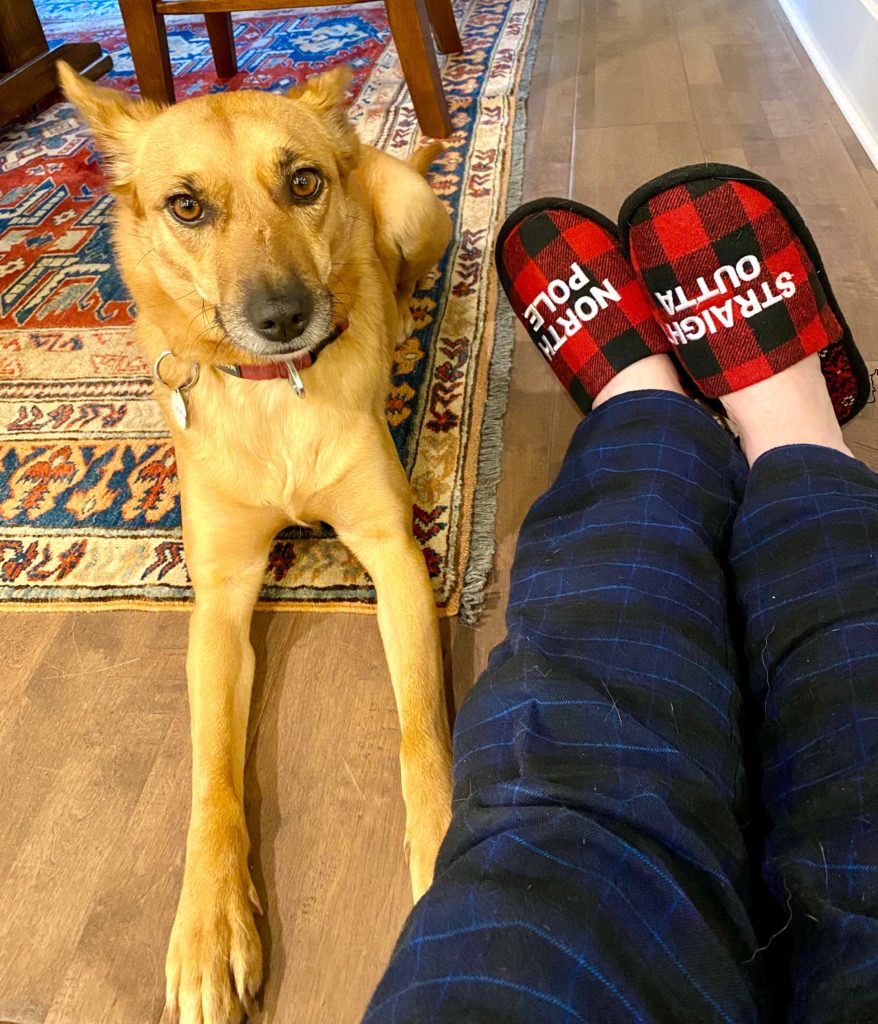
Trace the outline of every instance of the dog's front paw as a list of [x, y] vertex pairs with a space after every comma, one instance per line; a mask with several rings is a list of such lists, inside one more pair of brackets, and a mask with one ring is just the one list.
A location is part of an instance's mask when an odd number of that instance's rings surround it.
[[226, 830], [216, 825], [200, 839], [191, 831], [184, 881], [166, 961], [167, 1003], [170, 1021], [181, 1024], [239, 1024], [251, 1010], [262, 980], [262, 950], [252, 913], [262, 910], [246, 864], [248, 845], [245, 825]]
[[407, 301], [398, 303], [399, 323], [399, 335], [397, 341], [398, 345], [404, 344], [409, 338], [413, 336], [417, 327], [417, 324], [410, 305], [410, 301]]
[[437, 855], [448, 828], [451, 816], [449, 799], [434, 800], [430, 806], [420, 813], [414, 815], [407, 825], [405, 840], [405, 851], [409, 866], [413, 897], [415, 903], [423, 896], [432, 883]]

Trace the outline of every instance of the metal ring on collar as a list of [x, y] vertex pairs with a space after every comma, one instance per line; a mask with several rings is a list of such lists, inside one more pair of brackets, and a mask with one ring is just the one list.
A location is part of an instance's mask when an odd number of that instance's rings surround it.
[[192, 364], [193, 369], [190, 379], [176, 388], [174, 388], [162, 378], [160, 368], [163, 361], [166, 357], [174, 355], [171, 350], [164, 350], [156, 359], [153, 366], [153, 375], [157, 382], [169, 390], [177, 390], [181, 392], [187, 391], [198, 381], [200, 370], [198, 362]]

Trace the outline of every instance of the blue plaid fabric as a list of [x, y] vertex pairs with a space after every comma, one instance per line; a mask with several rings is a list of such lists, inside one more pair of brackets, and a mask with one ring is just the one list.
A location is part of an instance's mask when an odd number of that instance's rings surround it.
[[[461, 709], [455, 728], [455, 808], [433, 886], [412, 912], [364, 1019], [371, 1024], [447, 1022], [509, 1024], [768, 1021], [791, 992], [795, 1020], [878, 1020], [878, 834], [875, 829], [878, 732], [878, 656], [867, 641], [878, 609], [878, 480], [861, 465], [835, 453], [801, 447], [778, 450], [758, 461], [752, 472], [724, 432], [689, 399], [661, 392], [639, 392], [611, 400], [578, 427], [558, 480], [530, 511], [519, 537], [507, 614], [508, 633]], [[776, 825], [767, 842], [766, 881], [781, 903], [781, 924], [792, 907], [792, 977], [786, 985], [766, 958], [783, 945], [783, 937], [763, 953], [773, 907], [758, 878], [759, 775], [747, 771], [748, 710], [764, 705], [765, 804]], [[730, 624], [738, 614], [727, 566], [731, 561], [747, 620], [746, 647], [757, 698], [750, 695]]]
[[791, 923], [788, 933], [792, 991], [790, 1020], [803, 1024], [831, 1021], [864, 1024], [878, 1023], [878, 479], [864, 465], [838, 453], [811, 445], [773, 451], [754, 464], [734, 531], [731, 560], [739, 601], [744, 611], [751, 687], [766, 713], [759, 740], [763, 767], [762, 800], [773, 824], [766, 841], [764, 874], [769, 887]]

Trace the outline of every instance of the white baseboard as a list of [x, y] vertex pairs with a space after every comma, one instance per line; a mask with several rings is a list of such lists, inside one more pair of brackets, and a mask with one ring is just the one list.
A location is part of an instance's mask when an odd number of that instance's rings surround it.
[[842, 81], [829, 63], [807, 24], [803, 20], [793, 4], [793, 0], [778, 0], [780, 5], [796, 34], [833, 98], [872, 162], [878, 170], [878, 133], [864, 117]]

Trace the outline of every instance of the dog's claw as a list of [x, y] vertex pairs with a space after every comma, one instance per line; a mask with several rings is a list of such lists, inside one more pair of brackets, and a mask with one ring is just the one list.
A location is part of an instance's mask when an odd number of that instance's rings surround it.
[[255, 886], [251, 879], [249, 889], [249, 899], [251, 904], [257, 913], [261, 916], [265, 913], [264, 912]]
[[184, 881], [170, 942], [166, 967], [169, 1009], [179, 1006], [182, 1024], [240, 1024], [244, 1012], [245, 996], [261, 987], [262, 953], [250, 903], [253, 888], [247, 865], [247, 837], [241, 818], [226, 830], [219, 857], [215, 848], [193, 841], [191, 832]]

